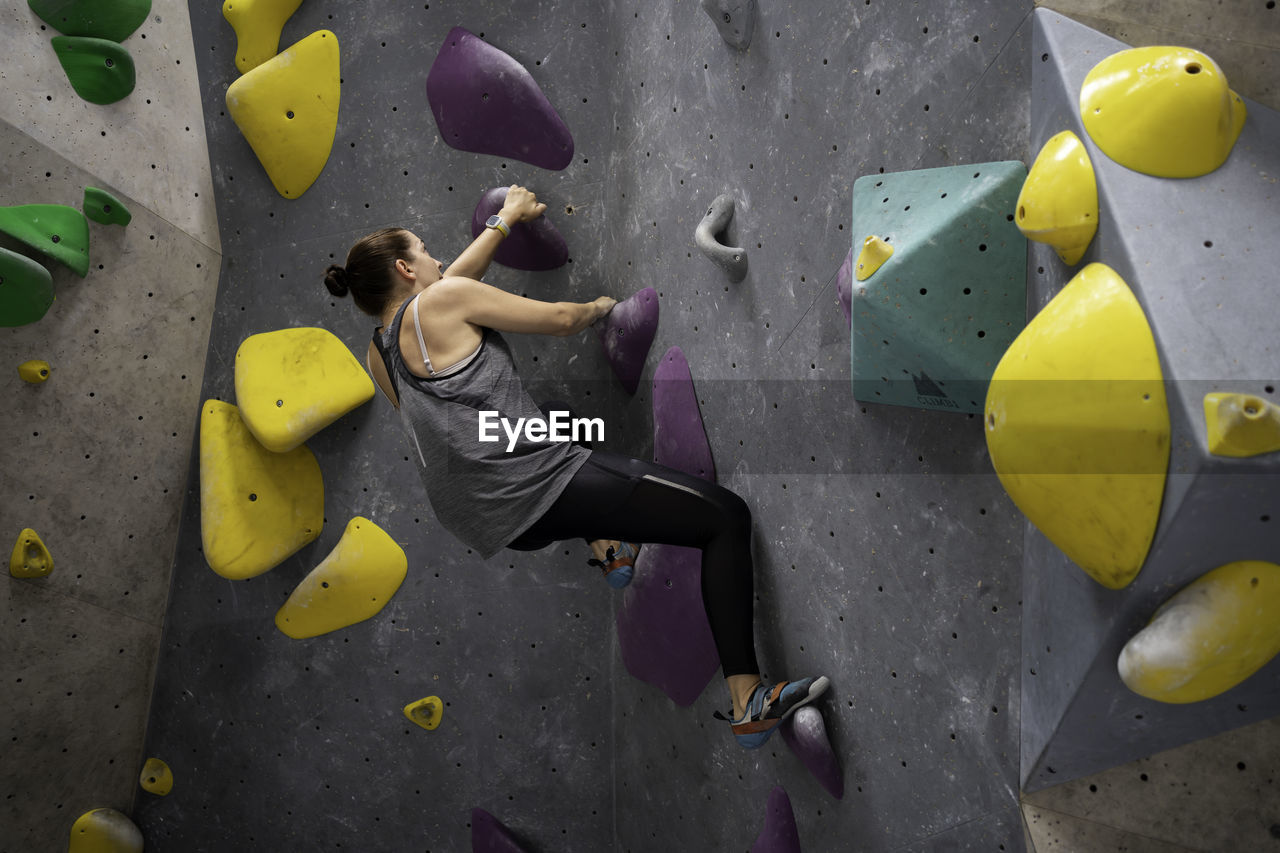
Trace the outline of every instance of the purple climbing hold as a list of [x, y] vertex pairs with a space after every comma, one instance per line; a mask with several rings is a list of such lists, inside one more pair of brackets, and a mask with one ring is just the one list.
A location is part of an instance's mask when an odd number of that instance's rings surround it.
[[801, 853], [799, 834], [790, 800], [783, 788], [777, 785], [772, 791], [769, 797], [764, 827], [751, 848], [750, 853]]
[[656, 462], [714, 482], [716, 478], [714, 464], [695, 393], [688, 363], [681, 349], [677, 346], [668, 349], [655, 370], [653, 382], [654, 440], [654, 454]]
[[[641, 552], [634, 581], [627, 589], [616, 620], [623, 663], [634, 677], [655, 685], [679, 705], [688, 706], [694, 702], [714, 676], [720, 664], [701, 597], [701, 553], [698, 549], [649, 543]], [[653, 410], [656, 462], [714, 482], [715, 472], [687, 361], [679, 347], [672, 347], [658, 364], [653, 381]]]
[[[544, 214], [536, 219], [528, 222], [509, 224], [511, 229], [510, 236], [503, 239], [492, 259], [505, 266], [526, 271], [542, 271], [554, 269], [564, 265], [568, 259], [568, 249], [565, 239]], [[499, 213], [505, 201], [509, 187], [489, 189], [481, 198], [474, 211], [471, 225], [473, 237], [478, 236], [485, 228], [485, 222], [492, 215]]]
[[605, 353], [615, 373], [630, 394], [634, 394], [637, 390], [645, 362], [656, 332], [659, 316], [659, 303], [657, 291], [648, 287], [617, 304], [598, 326], [598, 333]]
[[841, 309], [846, 319], [846, 325], [851, 328], [853, 261], [852, 247], [848, 253], [837, 273], [836, 282], [837, 295]]
[[781, 731], [784, 741], [830, 794], [837, 799], [842, 799], [844, 791], [843, 777], [836, 754], [831, 746], [823, 718], [819, 710], [812, 706], [805, 706], [795, 712], [788, 724], [784, 724]]
[[569, 130], [525, 67], [506, 53], [490, 45], [463, 28], [455, 27], [448, 34], [429, 72], [426, 84], [427, 96], [441, 136], [448, 145], [469, 152], [514, 158], [546, 169], [557, 170], [565, 168], [572, 160], [574, 145]]
[[505, 826], [492, 815], [483, 809], [475, 807], [472, 811], [471, 823], [472, 853], [527, 853], [525, 849]]

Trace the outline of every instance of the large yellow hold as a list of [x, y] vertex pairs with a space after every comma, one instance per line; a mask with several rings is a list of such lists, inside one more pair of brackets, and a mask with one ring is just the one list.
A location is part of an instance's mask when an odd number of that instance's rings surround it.
[[1209, 56], [1190, 48], [1158, 46], [1128, 49], [1109, 56], [1096, 65], [1085, 78], [1078, 103], [1085, 128], [1098, 147], [1113, 160], [1133, 170], [1158, 177], [1179, 178], [1196, 177], [1214, 171], [1226, 161], [1246, 120], [1246, 107], [1241, 98], [1228, 88], [1225, 76]]
[[286, 198], [297, 198], [315, 182], [328, 160], [336, 133], [340, 95], [340, 70], [338, 40], [332, 32], [323, 30], [312, 34], [275, 57], [252, 69], [230, 85], [226, 93], [227, 111], [251, 146], [278, 192]]
[[246, 425], [265, 447], [276, 452], [285, 452], [298, 446], [321, 429], [373, 397], [375, 388], [368, 374], [341, 340], [323, 328], [303, 327], [286, 329], [251, 336], [242, 343], [236, 354], [235, 371], [236, 398]]
[[303, 445], [287, 453], [274, 453], [262, 447], [245, 425], [236, 406], [210, 399], [203, 406], [200, 433], [201, 530], [204, 554], [211, 568], [219, 575], [236, 581], [264, 574], [321, 534], [324, 516], [323, 482], [319, 465], [310, 450]]
[[1212, 698], [1239, 684], [1280, 653], [1280, 565], [1261, 561], [1240, 561], [1221, 566], [1185, 587], [1157, 610], [1150, 623], [1127, 643], [1117, 661], [1123, 683], [1136, 693], [1161, 702], [1182, 704]]
[[143, 853], [144, 839], [140, 830], [126, 814], [110, 808], [98, 808], [81, 815], [72, 826], [67, 853]]
[[276, 55], [283, 26], [301, 4], [302, 0], [226, 0], [222, 7], [223, 16], [231, 25], [236, 34], [237, 44], [235, 63], [239, 71], [243, 74], [262, 64]]
[[374, 616], [389, 602], [405, 579], [407, 572], [407, 558], [403, 550], [386, 532], [366, 518], [356, 517], [350, 521], [340, 540], [328, 557], [305, 577], [277, 613], [275, 621], [278, 628], [289, 637], [299, 639], [316, 636], [358, 623]]
[[987, 443], [993, 466], [1014, 503], [1051, 541], [1099, 583], [1116, 590], [1125, 586], [1139, 573], [1155, 533], [1167, 472], [1170, 447], [1170, 424], [1162, 373], [1153, 336], [1142, 309], [1126, 283], [1109, 267], [1096, 263], [1086, 266], [1023, 330], [995, 369], [985, 405]]
[[33, 529], [28, 528], [22, 530], [12, 551], [9, 568], [12, 576], [20, 578], [34, 578], [45, 577], [52, 573], [54, 566], [53, 558], [37, 533]]
[[1037, 156], [1020, 192], [1016, 205], [1016, 226], [1029, 239], [1051, 245], [1064, 263], [1074, 265], [1080, 261], [1098, 229], [1099, 205], [1096, 178], [1087, 150], [1081, 140], [1072, 131], [1062, 131], [1047, 141]]

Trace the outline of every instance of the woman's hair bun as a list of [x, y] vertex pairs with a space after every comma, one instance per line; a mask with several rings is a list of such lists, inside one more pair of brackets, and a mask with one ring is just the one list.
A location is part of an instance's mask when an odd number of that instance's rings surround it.
[[325, 284], [330, 293], [338, 297], [345, 297], [349, 292], [349, 288], [347, 272], [343, 267], [336, 265], [331, 265], [326, 269]]

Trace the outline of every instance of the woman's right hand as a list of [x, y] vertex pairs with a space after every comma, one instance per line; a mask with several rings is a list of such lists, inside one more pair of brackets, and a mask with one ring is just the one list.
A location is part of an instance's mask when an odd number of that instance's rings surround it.
[[539, 217], [546, 210], [547, 204], [538, 202], [535, 194], [523, 186], [512, 185], [509, 189], [502, 209], [499, 213], [503, 220], [510, 225], [533, 220]]
[[596, 308], [598, 312], [594, 322], [595, 322], [609, 314], [610, 312], [617, 303], [615, 299], [607, 296], [600, 296], [592, 303]]

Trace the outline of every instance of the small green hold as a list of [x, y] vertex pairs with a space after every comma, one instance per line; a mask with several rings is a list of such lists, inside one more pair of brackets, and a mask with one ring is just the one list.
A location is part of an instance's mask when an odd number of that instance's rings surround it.
[[89, 271], [89, 233], [88, 222], [80, 211], [66, 205], [33, 204], [0, 207], [0, 230], [30, 247], [65, 264], [83, 278]]
[[33, 259], [0, 247], [0, 326], [13, 327], [25, 325], [41, 319], [52, 304], [54, 297], [51, 275], [45, 267]]
[[116, 224], [126, 227], [130, 222], [132, 217], [131, 213], [123, 203], [108, 191], [94, 187], [85, 187], [84, 210], [86, 216], [90, 219], [101, 224]]
[[142, 24], [151, 10], [151, 0], [27, 0], [31, 10], [48, 24], [64, 35], [93, 37], [121, 43]]
[[132, 92], [137, 81], [134, 64], [127, 50], [118, 44], [105, 39], [73, 36], [56, 36], [50, 41], [74, 89], [84, 100], [101, 105], [115, 103]]

